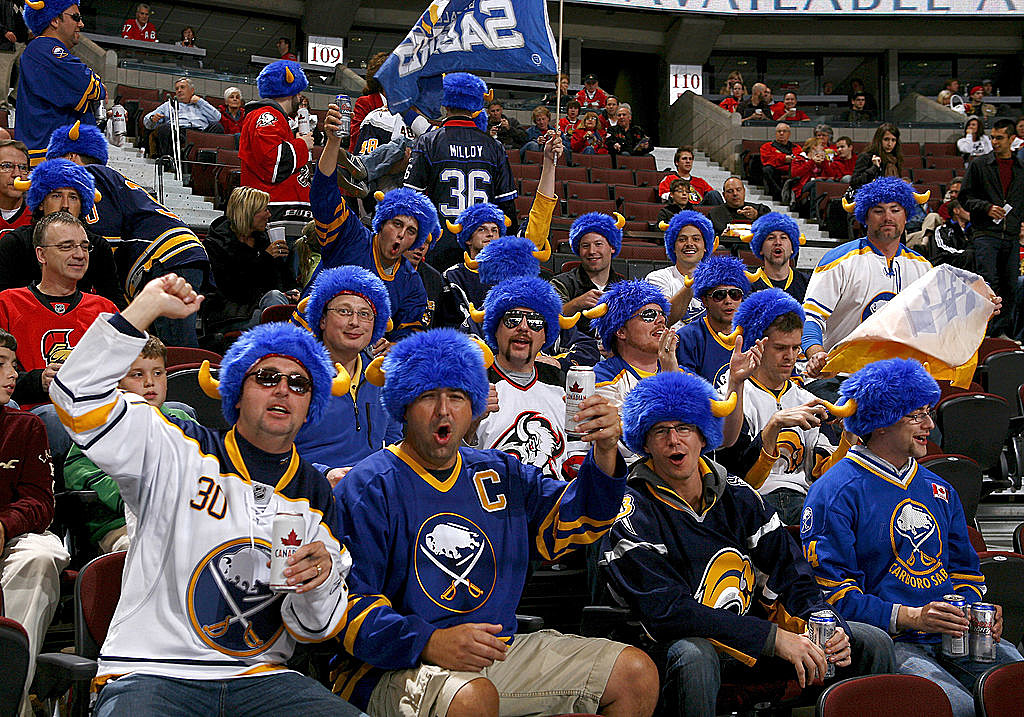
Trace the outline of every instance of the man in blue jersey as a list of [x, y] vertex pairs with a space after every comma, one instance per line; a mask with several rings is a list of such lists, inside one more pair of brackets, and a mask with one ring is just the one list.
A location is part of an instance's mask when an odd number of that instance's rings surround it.
[[[665, 713], [688, 717], [713, 717], [722, 676], [751, 681], [795, 677], [801, 687], [820, 682], [828, 661], [840, 669], [839, 676], [893, 671], [892, 641], [879, 629], [837, 619], [837, 632], [821, 649], [803, 635], [810, 614], [823, 610], [834, 616], [816, 584], [810, 567], [776, 513], [748, 486], [705, 455], [723, 440], [724, 416], [736, 411], [736, 400], [720, 401], [709, 383], [694, 375], [675, 372], [642, 379], [622, 405], [624, 440], [631, 450], [646, 457], [631, 467], [623, 509], [602, 545], [600, 565], [606, 572], [612, 592], [638, 616], [647, 632], [663, 646]], [[756, 575], [765, 574], [764, 584]]]
[[95, 125], [94, 104], [105, 99], [106, 91], [98, 75], [70, 51], [78, 43], [83, 23], [78, 3], [73, 0], [47, 0], [43, 3], [25, 4], [24, 13], [25, 23], [36, 37], [29, 43], [21, 56], [16, 114], [15, 137], [28, 147], [30, 163], [33, 167], [43, 161], [50, 137], [55, 128], [78, 121]]
[[461, 445], [471, 425], [487, 409], [489, 352], [453, 329], [437, 329], [404, 339], [366, 369], [368, 379], [383, 383], [382, 403], [394, 419], [405, 423], [405, 440], [367, 458], [348, 473], [335, 488], [345, 539], [357, 567], [349, 577], [350, 599], [340, 637], [347, 653], [335, 672], [334, 690], [375, 715], [471, 717], [587, 711], [615, 715], [651, 715], [657, 698], [657, 669], [640, 650], [602, 639], [589, 639], [549, 632], [517, 635], [515, 614], [531, 559], [555, 560], [573, 548], [599, 539], [620, 509], [625, 469], [615, 450], [620, 431], [617, 412], [605, 399], [594, 396], [584, 402], [578, 418], [592, 449], [571, 484], [543, 477], [540, 470], [498, 450], [474, 450]]
[[[977, 553], [971, 545], [962, 504], [953, 486], [916, 462], [927, 453], [927, 438], [935, 426], [930, 409], [940, 399], [940, 389], [922, 365], [914, 360], [890, 359], [870, 364], [843, 381], [839, 392], [846, 401], [837, 414], [845, 414], [845, 429], [861, 437], [863, 445], [854, 446], [841, 461], [810, 486], [801, 520], [801, 536], [805, 553], [830, 604], [845, 618], [874, 625], [894, 636], [898, 672], [923, 676], [939, 684], [950, 699], [956, 717], [971, 717], [976, 713], [972, 692], [976, 678], [994, 664], [975, 662], [968, 657], [950, 658], [941, 655], [941, 635], [960, 635], [969, 628], [963, 612], [945, 601], [944, 596], [955, 592], [969, 603], [984, 601], [986, 588]], [[1024, 660], [1015, 647], [1002, 639], [1002, 609], [997, 605], [992, 634], [997, 644], [997, 664]]]

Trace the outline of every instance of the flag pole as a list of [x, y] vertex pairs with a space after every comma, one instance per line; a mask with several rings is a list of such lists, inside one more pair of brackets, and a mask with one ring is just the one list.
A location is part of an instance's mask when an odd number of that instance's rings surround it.
[[[563, 23], [563, 18], [564, 0], [559, 0], [559, 18], [557, 48], [556, 77], [556, 96], [555, 129], [556, 133], [561, 141], [561, 133], [559, 125], [560, 121], [560, 102], [561, 98], [560, 81], [562, 65]], [[557, 164], [557, 155], [554, 162]]]

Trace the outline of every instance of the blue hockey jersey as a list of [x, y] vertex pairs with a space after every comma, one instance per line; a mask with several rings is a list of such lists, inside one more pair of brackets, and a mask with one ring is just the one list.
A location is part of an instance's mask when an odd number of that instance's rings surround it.
[[[962, 504], [953, 486], [912, 459], [898, 471], [863, 446], [854, 446], [846, 457], [810, 486], [801, 522], [801, 537], [807, 557], [828, 600], [846, 619], [867, 623], [895, 634], [897, 605], [918, 607], [956, 592], [970, 602], [981, 601], [986, 589], [977, 554], [970, 544]], [[893, 639], [917, 642], [938, 642], [940, 634], [904, 631]]]
[[720, 393], [724, 391], [727, 379], [728, 370], [734, 346], [724, 341], [710, 325], [706, 315], [699, 320], [686, 325], [678, 331], [679, 339], [676, 352], [679, 369], [701, 376], [715, 387]]

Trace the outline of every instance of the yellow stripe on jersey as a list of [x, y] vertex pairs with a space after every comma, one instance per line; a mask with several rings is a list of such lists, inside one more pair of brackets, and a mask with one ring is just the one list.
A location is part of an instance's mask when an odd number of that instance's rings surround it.
[[54, 404], [55, 411], [60, 421], [75, 433], [84, 433], [95, 429], [105, 424], [109, 418], [110, 413], [117, 404], [117, 397], [113, 401], [78, 416], [72, 416], [58, 405]]
[[[342, 642], [345, 649], [350, 653], [354, 653], [354, 643], [357, 637], [362, 624], [368, 615], [374, 610], [381, 607], [390, 607], [391, 603], [387, 598], [381, 595], [360, 612], [356, 618], [352, 619], [347, 617], [343, 622], [344, 626]], [[350, 595], [348, 608], [350, 612], [353, 608], [354, 599]], [[368, 597], [374, 596], [357, 596], [354, 600], [364, 600]]]
[[755, 666], [757, 658], [748, 655], [734, 648], [728, 646], [714, 639], [709, 639], [709, 642], [716, 647], [716, 649], [736, 659], [749, 667]]
[[[562, 521], [560, 517], [561, 504], [566, 492], [575, 480], [573, 480], [563, 490], [549, 513], [540, 524], [535, 541], [538, 552], [545, 560], [554, 560], [572, 545], [584, 545], [593, 543], [606, 533], [616, 517], [601, 521], [582, 516], [575, 521]], [[548, 550], [546, 538], [552, 542], [552, 549]], [[566, 536], [559, 536], [563, 533], [571, 533]]]
[[844, 595], [851, 591], [856, 591], [863, 594], [863, 591], [857, 585], [849, 585], [829, 594], [826, 598], [826, 602], [831, 605], [835, 605]]
[[826, 271], [836, 266], [843, 261], [853, 257], [862, 255], [873, 251], [870, 246], [865, 246], [854, 249], [826, 264], [815, 267], [814, 272], [815, 273]]
[[442, 493], [448, 492], [455, 484], [462, 470], [462, 460], [461, 451], [457, 455], [456, 462], [448, 478], [440, 481], [428, 471], [420, 466], [413, 458], [402, 449], [401, 444], [388, 446], [386, 450], [390, 451], [432, 487]]

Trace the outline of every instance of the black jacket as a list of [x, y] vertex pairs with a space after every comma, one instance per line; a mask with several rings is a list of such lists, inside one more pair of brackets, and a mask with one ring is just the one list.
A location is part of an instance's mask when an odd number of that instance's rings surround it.
[[[1022, 219], [1024, 215], [1024, 161], [1019, 154], [1013, 154], [1013, 177], [1008, 192], [1004, 194], [1000, 180], [995, 152], [992, 152], [975, 158], [968, 166], [958, 200], [971, 214], [971, 224], [975, 237], [981, 236], [998, 237], [1015, 240], [1018, 238]], [[993, 205], [1001, 207], [1008, 203], [1014, 208], [998, 225], [988, 214], [989, 208]]]
[[[712, 222], [716, 235], [721, 236], [729, 223], [744, 223], [751, 224], [752, 220], [738, 214], [738, 210], [732, 208], [725, 204], [712, 207], [707, 216]], [[758, 211], [758, 217], [765, 215], [771, 211], [766, 205], [748, 202], [745, 202], [744, 206], [752, 206]]]
[[[598, 287], [593, 283], [580, 264], [573, 269], [557, 275], [550, 280], [552, 284], [564, 304]], [[581, 316], [576, 328], [583, 333], [593, 337], [597, 335], [590, 325], [590, 319]], [[621, 281], [627, 278], [611, 268], [609, 275], [608, 285]]]

